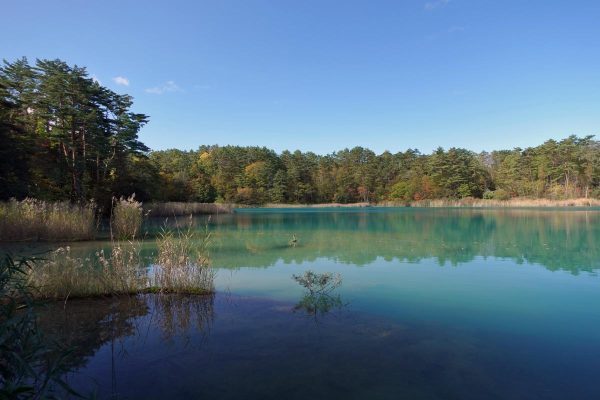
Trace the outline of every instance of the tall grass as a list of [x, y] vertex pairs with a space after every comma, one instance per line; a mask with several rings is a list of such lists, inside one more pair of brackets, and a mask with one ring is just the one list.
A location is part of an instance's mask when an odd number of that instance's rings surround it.
[[209, 293], [213, 291], [214, 272], [210, 266], [208, 247], [211, 237], [207, 224], [201, 236], [198, 235], [192, 224], [191, 216], [186, 230], [178, 229], [176, 231], [164, 229], [157, 240], [158, 254], [152, 280], [152, 286], [158, 288], [162, 292], [195, 293]]
[[44, 259], [37, 261], [37, 265], [28, 272], [28, 284], [35, 289], [35, 297], [66, 300], [72, 298], [133, 294], [150, 292], [155, 293], [171, 293], [206, 294], [214, 292], [214, 274], [210, 264], [208, 249], [210, 234], [207, 228], [199, 234], [193, 229], [191, 222], [186, 230], [163, 230], [157, 242], [158, 250], [156, 257], [141, 257], [141, 241], [111, 241], [109, 250], [100, 250], [87, 257], [76, 257], [68, 246], [57, 249]]
[[207, 203], [189, 202], [156, 202], [144, 204], [144, 208], [150, 217], [165, 217], [182, 216], [202, 214], [211, 214], [228, 213], [232, 212], [234, 205], [228, 204]]
[[96, 206], [93, 202], [85, 204], [74, 204], [67, 202], [47, 202], [28, 198], [21, 201], [13, 200], [0, 203], [0, 241], [20, 241], [89, 240], [94, 238], [97, 230]]
[[132, 294], [139, 292], [148, 286], [148, 279], [144, 270], [144, 265], [140, 256], [139, 245], [135, 243], [118, 243], [114, 242], [110, 251], [99, 250], [92, 256], [84, 258], [74, 256], [69, 246], [60, 248], [51, 253], [46, 259], [38, 260], [35, 267], [30, 270], [29, 277], [29, 285], [35, 289], [34, 296], [49, 299], [63, 299], [109, 295]]
[[142, 207], [142, 203], [135, 200], [135, 194], [127, 198], [113, 199], [113, 205], [111, 219], [111, 236], [113, 236], [120, 240], [134, 239], [140, 235], [142, 225], [144, 212]]

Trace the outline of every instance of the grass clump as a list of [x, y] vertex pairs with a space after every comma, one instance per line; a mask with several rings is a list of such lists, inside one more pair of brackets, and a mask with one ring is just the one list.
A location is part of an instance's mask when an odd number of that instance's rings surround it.
[[62, 247], [54, 251], [45, 259], [38, 260], [35, 267], [28, 272], [28, 282], [35, 290], [35, 296], [47, 299], [62, 299], [118, 295], [145, 293], [169, 293], [206, 294], [214, 292], [214, 273], [210, 265], [208, 246], [210, 239], [210, 233], [207, 228], [200, 234], [192, 228], [191, 221], [186, 230], [163, 230], [157, 242], [158, 252], [156, 258], [145, 258], [141, 256], [141, 242], [112, 241], [108, 250], [99, 250], [93, 255], [86, 257], [78, 257], [73, 254], [70, 247]]
[[7, 202], [0, 202], [0, 241], [50, 241], [67, 240], [71, 241], [82, 240], [90, 240], [94, 238], [97, 230], [96, 205], [92, 202], [84, 204], [74, 204], [67, 202], [47, 202], [28, 198], [21, 201], [13, 199]]
[[140, 255], [139, 246], [134, 243], [112, 243], [110, 251], [99, 250], [93, 256], [84, 258], [74, 256], [69, 246], [60, 248], [51, 253], [47, 259], [39, 260], [29, 274], [29, 284], [36, 289], [34, 293], [37, 297], [51, 299], [62, 299], [127, 294], [135, 294], [148, 286], [148, 280], [144, 272], [144, 266]]
[[142, 207], [142, 203], [135, 200], [135, 194], [127, 198], [113, 199], [113, 206], [111, 218], [111, 232], [118, 240], [128, 240], [138, 238], [142, 225], [144, 212]]
[[210, 265], [208, 247], [211, 236], [207, 225], [200, 236], [193, 228], [191, 216], [186, 229], [169, 230], [163, 229], [157, 241], [158, 254], [152, 278], [152, 286], [160, 288], [160, 292], [200, 294], [210, 293], [214, 291], [214, 272]]

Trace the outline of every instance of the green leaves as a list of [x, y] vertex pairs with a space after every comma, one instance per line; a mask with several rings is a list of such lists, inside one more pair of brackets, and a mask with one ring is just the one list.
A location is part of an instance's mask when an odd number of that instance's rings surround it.
[[[38, 60], [32, 67], [24, 57], [12, 63], [5, 61], [0, 71], [0, 138], [11, 141], [11, 147], [3, 149], [2, 159], [24, 160], [19, 168], [27, 173], [21, 173], [17, 178], [12, 178], [20, 170], [0, 163], [0, 176], [9, 176], [11, 188], [5, 193], [0, 192], [1, 198], [30, 196], [45, 199], [68, 199], [79, 201], [95, 197], [109, 201], [111, 193], [127, 175], [127, 164], [129, 155], [144, 155], [150, 150], [138, 140], [139, 129], [149, 121], [147, 115], [131, 112], [132, 98], [127, 95], [120, 95], [102, 86], [89, 77], [85, 68], [70, 65], [60, 60]], [[25, 183], [26, 188], [18, 188], [18, 182]]]

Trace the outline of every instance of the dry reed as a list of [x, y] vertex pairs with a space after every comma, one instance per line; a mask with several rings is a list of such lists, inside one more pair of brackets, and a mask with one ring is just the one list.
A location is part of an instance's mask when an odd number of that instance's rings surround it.
[[74, 204], [67, 202], [47, 202], [28, 198], [21, 201], [13, 200], [0, 203], [0, 241], [32, 241], [89, 240], [94, 238], [97, 230], [96, 207], [93, 202], [85, 204]]
[[189, 202], [157, 202], [144, 205], [144, 208], [150, 217], [165, 217], [182, 216], [202, 214], [208, 214], [231, 213], [234, 206], [230, 204], [204, 203]]
[[103, 250], [99, 250], [92, 256], [84, 258], [74, 256], [69, 246], [60, 248], [51, 253], [47, 259], [38, 260], [35, 267], [29, 272], [29, 285], [35, 289], [34, 295], [42, 298], [61, 299], [137, 293], [148, 286], [148, 280], [144, 271], [138, 244], [134, 243], [113, 243], [111, 250], [107, 253]]
[[193, 293], [208, 293], [213, 292], [214, 273], [210, 265], [208, 249], [211, 235], [206, 224], [202, 235], [198, 238], [197, 231], [193, 229], [191, 215], [186, 229], [177, 229], [176, 231], [164, 229], [157, 240], [158, 254], [151, 285], [157, 288], [162, 292]]
[[207, 294], [214, 292], [214, 273], [210, 265], [208, 246], [211, 237], [207, 226], [200, 236], [192, 227], [191, 220], [186, 230], [179, 229], [175, 231], [164, 229], [157, 242], [158, 252], [156, 259], [146, 259], [141, 256], [141, 242], [111, 242], [110, 251], [99, 250], [89, 257], [77, 257], [72, 254], [70, 247], [62, 247], [53, 252], [45, 259], [37, 260], [35, 267], [31, 269], [28, 276], [30, 286], [36, 289], [34, 295], [41, 298], [65, 300], [71, 298], [145, 293], [149, 292], [156, 293]]
[[135, 194], [127, 198], [113, 199], [113, 206], [111, 218], [111, 236], [113, 235], [120, 240], [125, 240], [134, 239], [139, 236], [142, 225], [144, 212], [142, 207], [142, 203], [135, 200]]

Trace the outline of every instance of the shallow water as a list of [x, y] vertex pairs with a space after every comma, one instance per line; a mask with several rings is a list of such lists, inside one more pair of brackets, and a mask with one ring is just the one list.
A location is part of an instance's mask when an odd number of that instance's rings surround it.
[[[100, 398], [299, 398], [526, 399], [600, 398], [596, 375], [600, 367], [600, 282], [596, 272], [600, 266], [600, 210], [494, 210], [420, 209], [296, 210], [251, 210], [213, 217], [209, 223], [213, 232], [212, 259], [217, 271], [217, 294], [212, 297], [144, 296], [122, 299], [75, 301], [49, 307], [42, 316], [42, 325], [55, 336], [78, 348], [69, 381], [83, 392], [95, 391]], [[291, 277], [308, 269], [341, 273], [343, 282], [335, 292], [337, 301], [320, 303], [316, 309], [301, 302], [305, 292]], [[72, 244], [74, 250], [85, 254], [105, 244], [99, 242]], [[154, 251], [151, 239], [144, 248], [148, 255]], [[299, 239], [295, 247], [288, 244], [293, 234]], [[147, 226], [151, 234], [159, 221]]]

